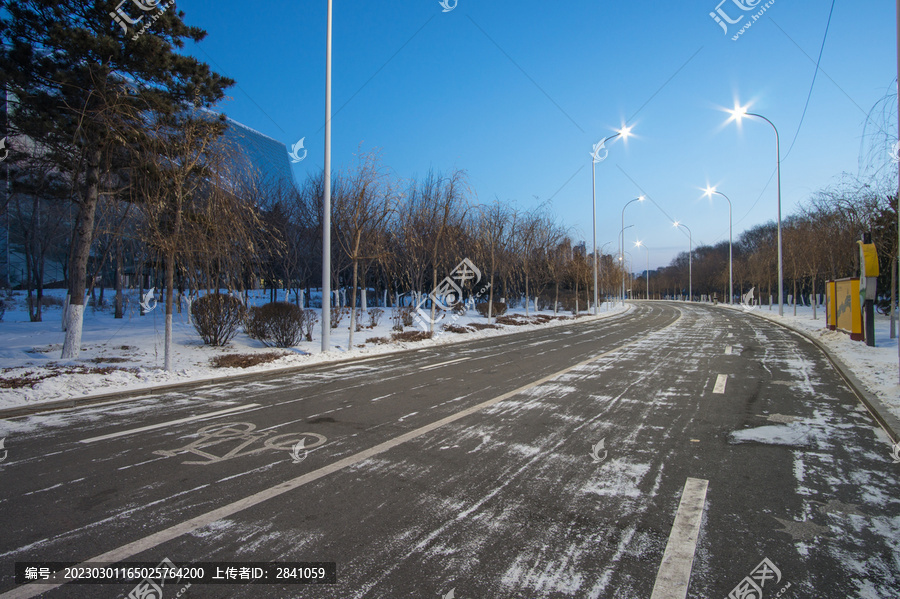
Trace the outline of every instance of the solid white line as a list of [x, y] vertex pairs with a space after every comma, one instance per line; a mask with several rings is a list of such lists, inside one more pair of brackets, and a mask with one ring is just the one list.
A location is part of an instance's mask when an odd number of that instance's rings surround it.
[[198, 415], [181, 419], [118, 432], [78, 441], [85, 444], [124, 436], [141, 432], [163, 428], [173, 425], [217, 416], [244, 410], [251, 408], [260, 406], [260, 404], [255, 403], [206, 414]]
[[725, 392], [728, 376], [724, 374], [718, 374], [716, 382], [713, 391], [714, 394], [724, 394]]
[[428, 365], [421, 367], [420, 366], [420, 370], [428, 370], [464, 361], [472, 359], [470, 357], [464, 357], [444, 362], [436, 364]]
[[650, 599], [684, 599], [687, 595], [693, 562], [701, 524], [708, 484], [708, 480], [688, 478], [685, 484], [682, 496]]
[[732, 355], [733, 351], [733, 347], [729, 345], [730, 346], [726, 346], [725, 351], [725, 355]]
[[[117, 563], [189, 533], [310, 483], [417, 438], [559, 377], [618, 352], [677, 324], [681, 318], [681, 313], [678, 318], [666, 327], [631, 341], [605, 353], [593, 357], [487, 401], [481, 403], [342, 459], [296, 478], [284, 482], [196, 517], [86, 560], [83, 564], [100, 562]], [[46, 584], [34, 583], [21, 586], [0, 595], [0, 599], [28, 599], [69, 582], [65, 581]]]

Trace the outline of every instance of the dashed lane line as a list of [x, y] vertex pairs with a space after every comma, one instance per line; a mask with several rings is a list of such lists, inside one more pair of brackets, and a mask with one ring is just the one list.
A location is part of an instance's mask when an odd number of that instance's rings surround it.
[[715, 385], [713, 391], [714, 394], [724, 394], [728, 378], [728, 375], [722, 374], [718, 374]]
[[700, 530], [709, 480], [688, 478], [685, 484], [682, 496], [653, 589], [650, 599], [685, 599], [688, 591], [695, 552]]

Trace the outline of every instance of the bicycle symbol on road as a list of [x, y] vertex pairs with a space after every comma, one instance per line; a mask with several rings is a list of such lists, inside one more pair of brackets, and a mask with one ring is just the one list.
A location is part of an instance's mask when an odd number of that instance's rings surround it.
[[[302, 449], [309, 450], [321, 446], [328, 440], [322, 435], [310, 432], [290, 433], [269, 436], [273, 431], [256, 431], [256, 424], [242, 422], [206, 426], [196, 431], [200, 438], [183, 447], [171, 450], [155, 450], [154, 454], [171, 457], [184, 453], [191, 453], [204, 459], [200, 461], [184, 461], [183, 464], [204, 465], [219, 463], [235, 458], [252, 455], [269, 450], [293, 452], [293, 448], [302, 442]], [[214, 447], [229, 450], [220, 456], [205, 450]], [[247, 448], [262, 440], [262, 447]]]

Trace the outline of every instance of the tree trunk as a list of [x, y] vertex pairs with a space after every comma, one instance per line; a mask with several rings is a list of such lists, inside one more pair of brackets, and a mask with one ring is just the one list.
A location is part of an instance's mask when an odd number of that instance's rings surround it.
[[85, 175], [85, 193], [77, 216], [73, 239], [69, 287], [70, 301], [66, 315], [66, 333], [60, 359], [76, 359], [80, 353], [84, 314], [87, 268], [92, 240], [96, 210], [98, 203], [101, 153], [99, 147], [89, 151]]
[[356, 302], [358, 278], [358, 260], [354, 259], [352, 267], [352, 284], [350, 308], [350, 328], [348, 344], [348, 351], [352, 349], [354, 332], [356, 327]]
[[173, 247], [166, 252], [165, 279], [166, 279], [165, 290], [165, 336], [164, 367], [167, 372], [172, 372], [172, 361], [173, 308], [175, 261], [175, 252]]

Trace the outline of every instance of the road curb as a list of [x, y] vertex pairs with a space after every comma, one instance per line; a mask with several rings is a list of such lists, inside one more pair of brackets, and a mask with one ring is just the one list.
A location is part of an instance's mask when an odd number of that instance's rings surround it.
[[[877, 396], [868, 389], [847, 364], [822, 342], [803, 330], [795, 328], [787, 324], [752, 311], [745, 312], [777, 325], [801, 336], [812, 343], [823, 352], [837, 372], [844, 380], [877, 423], [895, 444], [900, 442], [900, 420], [892, 414]], [[716, 306], [721, 308], [735, 310], [726, 306]]]
[[[462, 338], [438, 345], [426, 345], [415, 347], [405, 347], [374, 355], [368, 355], [340, 358], [302, 365], [176, 383], [171, 383], [88, 396], [77, 397], [13, 408], [0, 409], [0, 420], [33, 415], [46, 412], [104, 404], [109, 404], [154, 394], [176, 391], [183, 391], [205, 386], [294, 374], [323, 366], [351, 364], [355, 362], [405, 354], [431, 348], [437, 348], [527, 332], [513, 329], [496, 335], [471, 339]], [[555, 325], [559, 327], [585, 323], [593, 321], [614, 321], [632, 314], [632, 308], [620, 313], [605, 317], [589, 316]]]

